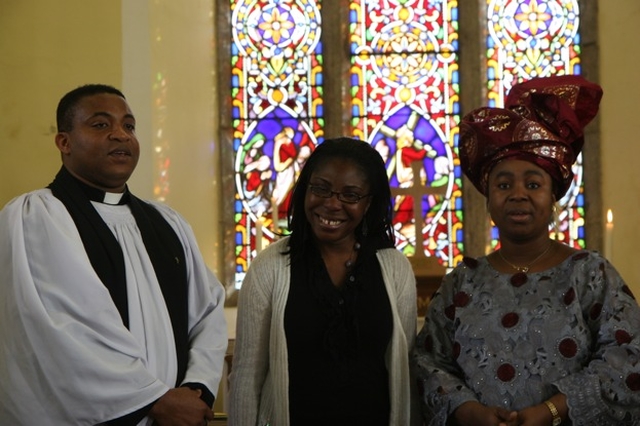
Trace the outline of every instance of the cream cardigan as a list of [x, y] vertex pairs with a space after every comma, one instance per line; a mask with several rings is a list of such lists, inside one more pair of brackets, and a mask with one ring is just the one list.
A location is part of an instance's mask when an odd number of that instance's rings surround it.
[[[287, 249], [288, 238], [283, 238], [266, 249], [254, 260], [245, 278], [239, 295], [235, 345], [228, 408], [230, 426], [289, 426], [289, 385], [287, 347], [284, 325], [284, 315], [290, 284], [289, 256], [280, 254]], [[420, 423], [414, 375], [410, 373], [410, 356], [413, 350], [416, 331], [416, 288], [415, 277], [408, 259], [396, 249], [384, 249], [377, 252], [386, 289], [390, 297], [393, 320], [393, 331], [386, 358], [389, 375], [390, 397], [390, 426], [406, 426]]]

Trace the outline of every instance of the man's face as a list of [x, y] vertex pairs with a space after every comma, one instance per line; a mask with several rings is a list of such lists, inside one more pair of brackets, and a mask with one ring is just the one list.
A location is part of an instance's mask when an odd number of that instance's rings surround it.
[[65, 132], [61, 132], [56, 135], [56, 144], [62, 154], [63, 163], [72, 175], [89, 185], [108, 192], [122, 192], [127, 181], [135, 169], [139, 158], [139, 145], [135, 132], [135, 119], [125, 99], [114, 94], [104, 93], [83, 98], [75, 107], [72, 130]]

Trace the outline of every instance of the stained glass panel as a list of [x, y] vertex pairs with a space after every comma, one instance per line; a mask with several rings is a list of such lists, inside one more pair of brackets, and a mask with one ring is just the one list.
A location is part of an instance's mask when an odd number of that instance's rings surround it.
[[463, 245], [461, 174], [457, 152], [459, 110], [458, 35], [457, 1], [400, 0], [372, 1], [351, 1], [350, 18], [352, 121], [355, 136], [371, 143], [381, 154], [385, 160], [394, 198], [394, 228], [399, 250], [411, 257], [435, 257], [442, 266], [452, 267], [462, 259]]
[[231, 0], [232, 19], [231, 74], [233, 145], [235, 156], [235, 195], [234, 212], [236, 259], [235, 284], [238, 289], [252, 259], [262, 247], [275, 239], [286, 227], [286, 213], [293, 183], [305, 161], [323, 135], [323, 61], [321, 31], [320, 1], [302, 0], [279, 1], [275, 0], [241, 1]]
[[[487, 0], [487, 76], [488, 86], [487, 105], [503, 107], [503, 99], [514, 83], [538, 76], [544, 77], [552, 75], [573, 74], [581, 74], [580, 59], [579, 10], [577, 0]], [[564, 197], [559, 201], [560, 209], [557, 228], [553, 230], [554, 237], [576, 248], [585, 248], [584, 210], [585, 205], [581, 154], [573, 168], [575, 174], [572, 186]], [[494, 226], [491, 236], [491, 246], [495, 248], [498, 244], [498, 233]]]

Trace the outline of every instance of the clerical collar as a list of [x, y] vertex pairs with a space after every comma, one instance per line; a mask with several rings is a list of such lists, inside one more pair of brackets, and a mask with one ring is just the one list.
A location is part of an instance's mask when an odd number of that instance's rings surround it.
[[116, 193], [106, 192], [97, 188], [88, 185], [69, 173], [69, 174], [79, 185], [85, 195], [92, 201], [98, 202], [111, 205], [121, 205], [128, 204], [130, 198], [129, 194], [128, 187], [125, 187], [125, 191], [121, 193]]
[[117, 205], [119, 205], [122, 199], [125, 194], [125, 192], [121, 193], [116, 193], [105, 192], [104, 197], [102, 202], [106, 204]]

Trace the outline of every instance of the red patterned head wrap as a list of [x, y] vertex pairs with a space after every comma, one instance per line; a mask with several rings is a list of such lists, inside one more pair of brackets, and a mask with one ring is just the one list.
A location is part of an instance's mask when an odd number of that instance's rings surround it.
[[478, 190], [486, 196], [489, 173], [497, 163], [507, 158], [529, 161], [544, 169], [556, 183], [556, 199], [560, 199], [570, 187], [573, 177], [571, 168], [582, 148], [584, 141], [583, 129], [597, 114], [602, 94], [601, 87], [578, 76], [568, 75], [533, 79], [513, 86], [505, 102], [505, 108], [484, 107], [472, 111], [463, 118], [460, 125], [459, 154], [463, 171]]

